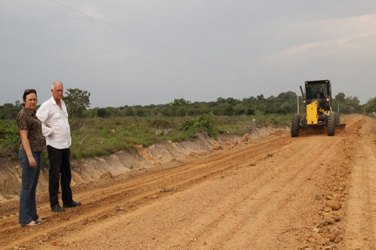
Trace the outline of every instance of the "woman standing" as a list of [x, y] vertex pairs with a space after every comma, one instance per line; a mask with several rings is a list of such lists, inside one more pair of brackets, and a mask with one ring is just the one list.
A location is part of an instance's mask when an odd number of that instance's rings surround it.
[[22, 170], [22, 185], [20, 194], [19, 223], [23, 226], [34, 226], [40, 223], [39, 217], [37, 213], [36, 202], [36, 189], [39, 177], [41, 165], [41, 157], [42, 151], [45, 145], [45, 140], [42, 134], [42, 127], [41, 123], [36, 116], [37, 94], [35, 89], [28, 89], [24, 91], [23, 98], [23, 108], [19, 113], [17, 117], [17, 123], [21, 140], [21, 145], [19, 151], [19, 157]]

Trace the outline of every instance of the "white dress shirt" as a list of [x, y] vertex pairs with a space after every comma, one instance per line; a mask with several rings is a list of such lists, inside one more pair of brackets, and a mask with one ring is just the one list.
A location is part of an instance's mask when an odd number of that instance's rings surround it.
[[55, 148], [60, 149], [65, 149], [70, 147], [71, 141], [70, 126], [68, 122], [68, 114], [65, 103], [61, 99], [61, 109], [57, 104], [53, 97], [51, 97], [40, 106], [36, 113], [36, 115], [42, 123], [42, 132], [46, 139], [46, 144]]

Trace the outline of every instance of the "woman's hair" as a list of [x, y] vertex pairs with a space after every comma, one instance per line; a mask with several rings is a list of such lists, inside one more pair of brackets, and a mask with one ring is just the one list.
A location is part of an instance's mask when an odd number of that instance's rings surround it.
[[23, 99], [24, 103], [26, 100], [26, 96], [32, 93], [35, 93], [33, 94], [37, 95], [37, 93], [35, 89], [26, 89], [23, 94]]

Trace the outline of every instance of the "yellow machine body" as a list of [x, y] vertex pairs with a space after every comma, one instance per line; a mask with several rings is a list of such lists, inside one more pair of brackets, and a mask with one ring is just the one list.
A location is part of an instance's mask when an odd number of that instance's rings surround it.
[[316, 125], [318, 124], [319, 116], [318, 112], [319, 102], [316, 100], [312, 102], [311, 103], [306, 105], [306, 113], [307, 125]]
[[297, 114], [293, 114], [291, 124], [291, 136], [295, 137], [299, 136], [300, 129], [314, 128], [320, 131], [324, 128], [327, 130], [327, 135], [331, 136], [335, 135], [336, 128], [344, 128], [347, 124], [341, 124], [339, 114], [333, 111], [331, 106], [332, 104], [332, 99], [331, 84], [329, 80], [316, 80], [312, 81], [305, 81], [305, 92], [301, 85], [300, 87], [304, 104], [306, 109], [306, 113], [304, 117], [301, 117], [299, 113], [299, 105]]

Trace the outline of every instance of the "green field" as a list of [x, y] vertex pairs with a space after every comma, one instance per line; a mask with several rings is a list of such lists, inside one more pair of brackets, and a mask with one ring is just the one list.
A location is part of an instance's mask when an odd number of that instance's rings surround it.
[[[197, 137], [198, 133], [206, 133], [213, 138], [222, 133], [233, 135], [242, 135], [255, 129], [268, 126], [275, 127], [285, 127], [289, 126], [290, 120], [290, 115], [279, 115], [227, 116], [216, 116], [209, 114], [199, 116], [191, 117], [121, 117], [101, 118], [97, 117], [91, 118], [78, 118], [70, 120], [73, 141], [71, 149], [73, 159], [79, 159], [108, 155], [122, 150], [131, 151], [135, 149], [134, 145], [140, 145], [147, 146], [168, 140], [175, 141], [191, 140]], [[2, 120], [0, 123], [0, 136], [1, 140], [0, 145], [0, 156], [3, 158], [16, 159], [19, 145], [19, 138], [15, 120]]]

